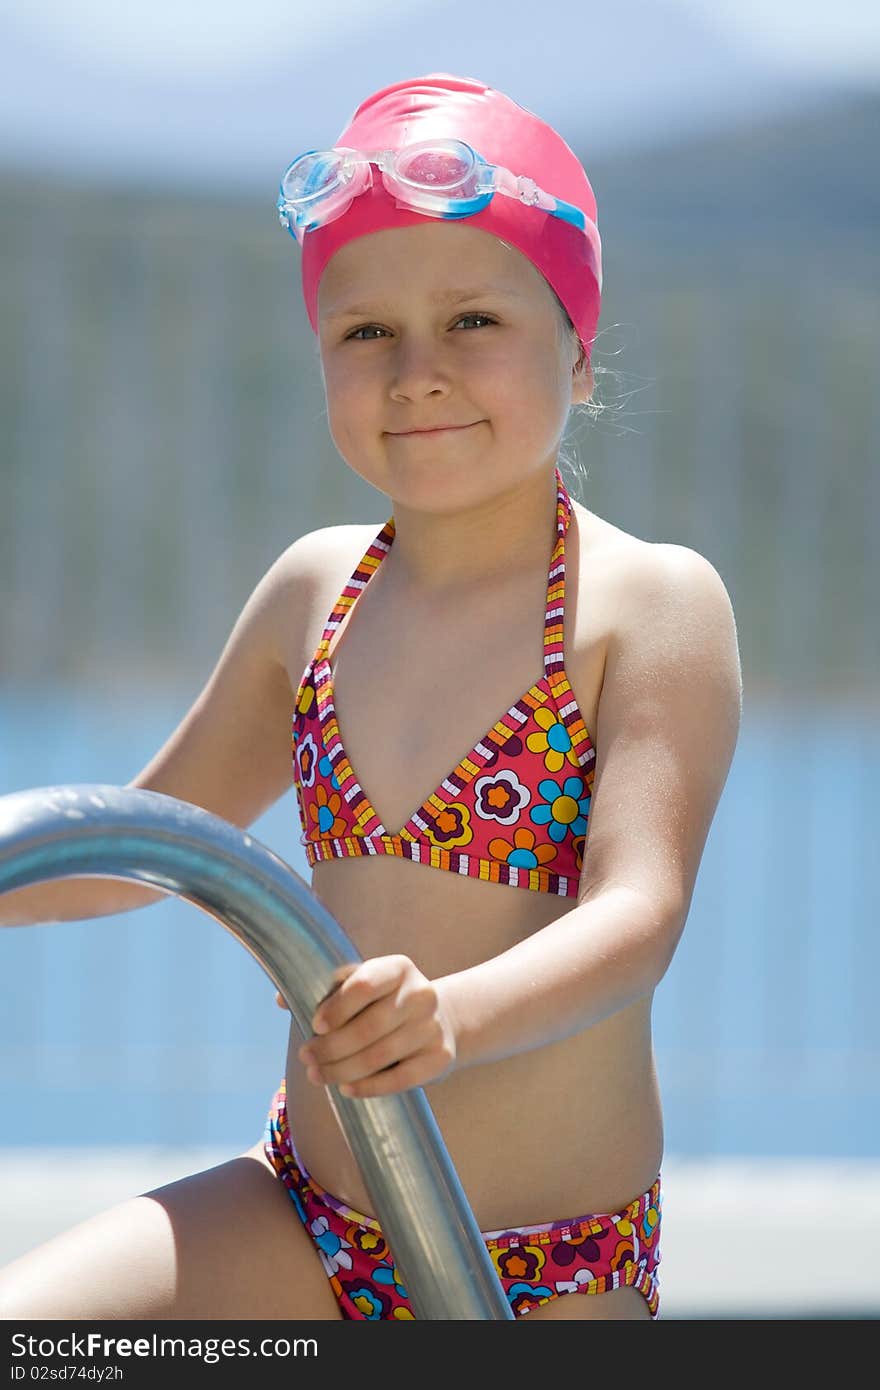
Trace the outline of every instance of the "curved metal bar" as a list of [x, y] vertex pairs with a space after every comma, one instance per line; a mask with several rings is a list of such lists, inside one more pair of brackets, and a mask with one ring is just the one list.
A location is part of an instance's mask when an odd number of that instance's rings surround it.
[[[292, 869], [265, 846], [234, 825], [194, 805], [157, 792], [102, 784], [76, 784], [30, 789], [0, 796], [0, 893], [42, 881], [72, 876], [95, 876], [137, 881], [194, 903], [224, 925], [256, 959], [279, 990], [306, 1037], [313, 1012], [351, 965], [362, 959], [337, 922]], [[327, 1087], [328, 1098], [359, 1166], [377, 1216], [392, 1250], [418, 1319], [513, 1319], [513, 1315], [422, 1088], [386, 1097], [350, 1099]]]

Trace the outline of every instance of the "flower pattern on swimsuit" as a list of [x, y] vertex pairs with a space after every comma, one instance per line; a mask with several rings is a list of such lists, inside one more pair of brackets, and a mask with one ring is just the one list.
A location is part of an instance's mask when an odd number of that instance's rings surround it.
[[565, 539], [571, 515], [571, 501], [557, 467], [557, 536], [547, 575], [543, 675], [494, 724], [395, 834], [387, 831], [358, 781], [342, 742], [334, 704], [333, 676], [329, 658], [330, 641], [394, 542], [394, 516], [385, 523], [361, 559], [330, 614], [317, 650], [304, 671], [296, 695], [292, 726], [293, 771], [306, 855], [310, 867], [322, 859], [388, 853], [433, 867], [525, 889], [576, 897], [583, 863], [596, 754], [564, 668]]

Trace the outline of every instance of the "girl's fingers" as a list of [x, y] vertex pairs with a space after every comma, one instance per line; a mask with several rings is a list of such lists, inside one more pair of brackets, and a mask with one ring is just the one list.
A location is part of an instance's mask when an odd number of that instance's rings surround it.
[[339, 1092], [349, 1098], [365, 1098], [393, 1094], [415, 1087], [424, 1085], [442, 1075], [445, 1068], [439, 1065], [435, 1053], [414, 1055], [396, 1065], [363, 1080], [339, 1084]]
[[311, 1023], [316, 1032], [299, 1048], [298, 1057], [313, 1084], [339, 1087], [343, 1095], [382, 1095], [404, 1090], [445, 1074], [454, 1065], [456, 1052], [454, 1033], [444, 1014], [438, 990], [406, 956], [374, 957], [356, 966], [317, 1007]]
[[348, 975], [318, 1007], [311, 1022], [314, 1030], [318, 1035], [340, 1028], [368, 1005], [396, 990], [402, 981], [407, 969], [415, 969], [408, 958], [400, 956], [375, 957], [360, 964]]
[[341, 1086], [373, 1077], [389, 1068], [396, 1069], [399, 1063], [405, 1063], [415, 1056], [427, 1056], [435, 1063], [431, 1075], [436, 1076], [448, 1067], [453, 1058], [440, 1025], [427, 1029], [419, 1023], [406, 1023], [355, 1054], [338, 1062], [310, 1066], [310, 1077], [323, 1086]]
[[399, 1002], [394, 994], [372, 1003], [348, 1023], [325, 1035], [312, 1037], [299, 1050], [300, 1060], [305, 1063], [315, 1063], [321, 1068], [355, 1057], [401, 1028], [414, 1022], [410, 1017], [402, 1017]]
[[319, 1078], [319, 1084], [334, 1085], [361, 1080], [397, 1063], [425, 1047], [427, 1041], [421, 1028], [411, 1023], [406, 1023], [353, 1054], [344, 1056], [341, 1060], [321, 1062], [316, 1059], [309, 1064], [309, 1074], [314, 1068]]

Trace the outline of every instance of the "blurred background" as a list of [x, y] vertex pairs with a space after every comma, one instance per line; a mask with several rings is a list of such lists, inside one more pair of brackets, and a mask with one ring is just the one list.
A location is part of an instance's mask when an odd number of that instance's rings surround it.
[[[202, 688], [251, 589], [298, 535], [326, 524], [385, 521], [389, 502], [348, 471], [328, 433], [317, 350], [300, 297], [298, 247], [277, 224], [274, 202], [281, 171], [300, 150], [331, 145], [358, 103], [377, 87], [436, 70], [481, 78], [553, 123], [583, 161], [597, 194], [606, 283], [596, 351], [598, 419], [573, 412], [560, 466], [572, 493], [591, 510], [640, 538], [690, 546], [709, 558], [726, 583], [738, 619], [745, 708], [736, 755], [708, 842], [685, 935], [655, 1000], [657, 1062], [666, 1115], [663, 1313], [673, 1317], [854, 1317], [880, 1314], [880, 1277], [869, 1253], [880, 1234], [880, 898], [877, 876], [880, 447], [877, 120], [880, 109], [880, 13], [873, 1], [619, 0], [613, 7], [544, 0], [539, 16], [525, 3], [326, 0], [320, 7], [259, 0], [172, 5], [166, 0], [32, 0], [0, 11], [0, 588], [0, 792], [71, 782], [127, 783], [167, 738]], [[117, 1199], [238, 1153], [257, 1139], [284, 1060], [287, 1024], [257, 963], [208, 916], [172, 898], [137, 914], [2, 932], [0, 939], [0, 1263]], [[308, 880], [292, 789], [253, 832]]]

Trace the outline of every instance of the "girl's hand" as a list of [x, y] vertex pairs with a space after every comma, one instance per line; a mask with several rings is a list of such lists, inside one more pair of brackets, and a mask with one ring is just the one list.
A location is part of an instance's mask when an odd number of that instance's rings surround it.
[[314, 1085], [336, 1085], [342, 1095], [360, 1098], [396, 1093], [437, 1079], [452, 1070], [456, 1059], [455, 1030], [443, 996], [442, 982], [429, 980], [406, 955], [391, 955], [373, 958], [358, 964], [319, 1006], [311, 1022], [316, 1033], [297, 1053]]

